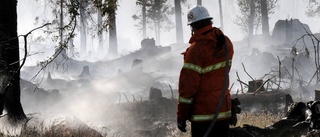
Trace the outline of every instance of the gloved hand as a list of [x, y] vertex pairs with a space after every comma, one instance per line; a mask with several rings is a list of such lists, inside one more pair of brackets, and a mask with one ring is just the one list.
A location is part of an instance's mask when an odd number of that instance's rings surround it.
[[235, 126], [237, 123], [237, 113], [238, 115], [241, 111], [241, 108], [238, 106], [241, 104], [239, 100], [237, 99], [239, 98], [236, 98], [231, 100], [232, 106], [230, 107], [232, 107], [231, 111], [232, 115], [230, 121], [230, 125]]
[[186, 120], [178, 120], [177, 125], [180, 131], [184, 132], [188, 131], [186, 129]]

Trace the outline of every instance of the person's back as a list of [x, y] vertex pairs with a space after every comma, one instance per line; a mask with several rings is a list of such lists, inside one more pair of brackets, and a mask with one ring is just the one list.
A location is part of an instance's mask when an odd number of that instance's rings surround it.
[[[209, 136], [217, 136], [222, 137], [228, 135], [229, 124], [229, 120], [231, 117], [231, 102], [230, 91], [226, 87], [222, 98], [224, 86], [229, 87], [229, 81], [226, 71], [229, 71], [233, 54], [233, 46], [229, 38], [225, 36], [220, 29], [212, 27], [211, 17], [209, 15], [206, 9], [201, 6], [195, 6], [188, 14], [188, 20], [193, 32], [189, 42], [191, 44], [184, 54], [184, 64], [180, 74], [179, 83], [179, 100], [177, 116], [178, 126], [181, 131], [185, 131], [186, 120], [191, 121], [191, 128], [192, 136], [197, 137], [203, 137], [214, 118], [214, 116], [217, 112], [217, 118], [215, 123]], [[220, 99], [223, 99], [221, 110], [217, 110]]]

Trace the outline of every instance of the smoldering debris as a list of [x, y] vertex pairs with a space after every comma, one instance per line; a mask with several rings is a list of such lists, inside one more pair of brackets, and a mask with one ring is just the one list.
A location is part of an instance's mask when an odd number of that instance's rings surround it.
[[[320, 132], [319, 111], [318, 111], [320, 102], [318, 101], [310, 101], [306, 103], [302, 102], [295, 102], [290, 105], [289, 109], [286, 113], [286, 117], [279, 121], [277, 121], [270, 125], [264, 128], [257, 127], [253, 125], [248, 125], [246, 124], [241, 127], [231, 128], [230, 135], [230, 136], [239, 137], [239, 136], [248, 137], [293, 137], [291, 136], [298, 137], [303, 136], [308, 137], [319, 136]], [[237, 135], [238, 133], [242, 133], [242, 135]]]

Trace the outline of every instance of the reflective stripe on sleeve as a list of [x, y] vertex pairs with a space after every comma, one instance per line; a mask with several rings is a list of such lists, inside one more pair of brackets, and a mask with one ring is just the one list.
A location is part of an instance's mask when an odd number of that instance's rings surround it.
[[193, 102], [193, 98], [189, 99], [185, 98], [179, 96], [179, 103], [192, 104]]
[[[214, 70], [215, 70], [219, 69], [223, 67], [226, 67], [226, 61], [222, 61], [224, 62], [220, 62], [216, 64], [203, 68], [201, 72], [202, 74], [213, 71]], [[229, 66], [231, 66], [232, 62], [232, 60], [229, 60]]]
[[[206, 121], [213, 120], [213, 118], [215, 114], [212, 114], [208, 115], [193, 115], [191, 120], [194, 121]], [[219, 121], [219, 119], [223, 119], [231, 117], [231, 109], [230, 111], [222, 112], [220, 112], [217, 118]]]
[[190, 69], [195, 71], [199, 73], [201, 73], [202, 69], [200, 66], [195, 65], [191, 63], [184, 63], [183, 68]]
[[[225, 67], [226, 67], [226, 61], [222, 61], [224, 62], [220, 62], [210, 66], [208, 66], [204, 68], [201, 67], [197, 65], [195, 65], [191, 63], [184, 63], [183, 68], [184, 68], [188, 69], [193, 70], [201, 74], [207, 73], [212, 71], [215, 70]], [[232, 60], [229, 60], [229, 66], [231, 66], [232, 62]]]

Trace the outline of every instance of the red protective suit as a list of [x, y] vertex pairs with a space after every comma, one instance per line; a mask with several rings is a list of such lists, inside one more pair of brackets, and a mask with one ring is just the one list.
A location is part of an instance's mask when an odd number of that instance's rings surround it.
[[[233, 56], [233, 46], [229, 38], [223, 34], [221, 30], [217, 28], [213, 28], [212, 25], [209, 25], [204, 27], [197, 31], [192, 36], [189, 42], [191, 44], [184, 54], [184, 64], [180, 74], [179, 83], [179, 100], [177, 116], [178, 116], [178, 120], [190, 120], [193, 122], [205, 122], [212, 121], [214, 114], [217, 113], [216, 111], [222, 92], [226, 69], [230, 69], [231, 65], [231, 61]], [[231, 117], [231, 102], [230, 91], [227, 89], [222, 108], [218, 116], [218, 121], [228, 119]], [[224, 43], [218, 43], [218, 37], [219, 35], [225, 38], [226, 43], [228, 47], [229, 61], [229, 67], [226, 67], [226, 55], [224, 45]], [[229, 82], [228, 80], [227, 86], [229, 86]]]

